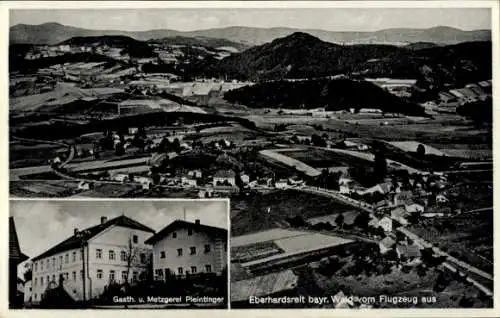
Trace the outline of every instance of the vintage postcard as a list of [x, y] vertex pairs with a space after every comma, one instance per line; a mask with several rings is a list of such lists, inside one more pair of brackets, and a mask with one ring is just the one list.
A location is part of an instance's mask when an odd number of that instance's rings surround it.
[[279, 314], [278, 309], [310, 309], [308, 315], [412, 313], [435, 315], [472, 309], [483, 316], [495, 316], [494, 181], [493, 106], [498, 73], [499, 14], [497, 1], [410, 1], [232, 2], [193, 1], [187, 2], [56, 2], [6, 3], [3, 7], [8, 60], [5, 88], [6, 155], [5, 174], [9, 221], [9, 309], [75, 308], [114, 309], [219, 309], [222, 315], [245, 315], [248, 309], [266, 309]]

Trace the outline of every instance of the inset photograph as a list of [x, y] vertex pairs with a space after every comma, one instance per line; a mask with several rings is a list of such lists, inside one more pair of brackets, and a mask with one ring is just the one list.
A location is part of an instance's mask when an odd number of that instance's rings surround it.
[[164, 200], [142, 201], [131, 200], [83, 201], [14, 201], [10, 202], [9, 235], [9, 308], [91, 308], [102, 309], [227, 308], [228, 302], [227, 246], [228, 240], [228, 200]]

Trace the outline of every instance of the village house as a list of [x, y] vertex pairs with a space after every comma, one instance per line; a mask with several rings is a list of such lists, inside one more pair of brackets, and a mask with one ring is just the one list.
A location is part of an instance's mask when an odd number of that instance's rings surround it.
[[421, 256], [420, 248], [413, 244], [411, 245], [398, 245], [396, 248], [396, 252], [398, 256], [399, 259], [404, 260], [407, 264], [412, 265], [414, 265], [420, 263], [421, 259], [420, 260]]
[[386, 232], [391, 232], [393, 228], [393, 223], [392, 219], [386, 216], [385, 216], [378, 222], [378, 226], [382, 228]]
[[187, 172], [188, 176], [196, 179], [202, 178], [202, 171], [197, 169], [198, 170], [191, 170]]
[[412, 203], [412, 204], [405, 205], [405, 208], [406, 212], [411, 213], [423, 213], [425, 209], [424, 206], [421, 205], [416, 203]]
[[392, 206], [398, 206], [402, 205], [411, 204], [412, 200], [413, 194], [411, 191], [402, 191], [393, 195]]
[[391, 237], [385, 237], [384, 239], [379, 242], [379, 247], [380, 251], [382, 254], [386, 254], [388, 251], [392, 250], [396, 243]]
[[242, 174], [241, 173], [240, 178], [244, 185], [245, 184], [249, 184], [250, 180], [250, 179], [249, 175], [245, 174]]
[[362, 195], [373, 194], [377, 192], [378, 192], [383, 195], [385, 195], [391, 192], [393, 187], [392, 183], [390, 182], [383, 182], [385, 183], [381, 183], [374, 186], [361, 191], [358, 191], [358, 194], [364, 196]]
[[220, 185], [225, 184], [232, 186], [235, 186], [235, 179], [236, 173], [232, 170], [219, 170], [214, 174], [213, 181], [213, 185], [216, 186]]
[[32, 299], [34, 303], [39, 303], [46, 291], [55, 288], [62, 287], [65, 293], [74, 300], [79, 301], [83, 299], [83, 288], [85, 284], [85, 299], [92, 299], [98, 297], [111, 282], [122, 283], [128, 281], [132, 283], [138, 281], [147, 270], [151, 254], [151, 248], [145, 244], [146, 238], [156, 231], [132, 219], [123, 215], [109, 220], [105, 217], [101, 217], [100, 223], [81, 231], [75, 228], [72, 236], [50, 248], [45, 252], [33, 258], [33, 294]]
[[341, 194], [350, 194], [352, 191], [352, 185], [354, 181], [353, 180], [348, 178], [340, 177], [339, 180], [339, 190]]
[[439, 204], [446, 203], [449, 201], [447, 197], [446, 196], [442, 194], [438, 194], [435, 199], [436, 203], [441, 203]]
[[79, 189], [77, 190], [89, 190], [90, 188], [90, 183], [85, 181], [80, 181], [77, 188]]
[[191, 275], [199, 273], [215, 273], [219, 276], [227, 266], [227, 247], [228, 231], [225, 229], [201, 224], [199, 219], [194, 222], [189, 222], [182, 220], [176, 220], [148, 239], [145, 243], [153, 246], [153, 271], [155, 280], [165, 280], [168, 276], [175, 275], [180, 276]]
[[280, 180], [275, 181], [274, 187], [277, 189], [284, 189], [288, 187], [288, 180], [284, 179], [280, 179]]
[[186, 186], [196, 187], [197, 185], [197, 180], [189, 176], [183, 176], [182, 175], [181, 180], [182, 185], [188, 185]]
[[408, 213], [404, 207], [397, 207], [391, 211], [391, 219], [398, 222], [399, 223], [404, 226], [409, 224], [408, 219], [407, 221]]
[[27, 260], [29, 256], [27, 256], [21, 252], [20, 246], [15, 225], [14, 218], [9, 216], [9, 308], [18, 308], [22, 306], [23, 300], [22, 298], [18, 297], [18, 265]]

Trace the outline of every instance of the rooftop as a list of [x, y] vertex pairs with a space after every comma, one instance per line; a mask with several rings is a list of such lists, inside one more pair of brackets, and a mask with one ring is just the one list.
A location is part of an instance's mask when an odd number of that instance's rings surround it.
[[80, 247], [82, 241], [87, 241], [94, 237], [105, 230], [113, 226], [119, 226], [143, 231], [148, 232], [155, 233], [154, 230], [132, 219], [123, 215], [117, 217], [95, 226], [90, 227], [79, 232], [83, 236], [79, 239], [76, 235], [72, 235], [72, 236], [32, 259], [34, 261], [62, 252]]
[[400, 254], [408, 258], [413, 258], [420, 257], [421, 255], [421, 253], [419, 247], [415, 245], [398, 245], [396, 249]]
[[14, 218], [13, 217], [9, 217], [9, 259], [16, 259], [18, 264], [24, 261], [29, 258], [29, 257], [22, 253], [20, 247], [16, 229], [15, 226]]
[[157, 233], [145, 241], [146, 244], [154, 244], [165, 237], [170, 233], [175, 230], [180, 228], [187, 229], [192, 229], [196, 231], [199, 231], [221, 236], [227, 237], [228, 233], [226, 229], [206, 225], [197, 223], [190, 222], [182, 220], [175, 220]]

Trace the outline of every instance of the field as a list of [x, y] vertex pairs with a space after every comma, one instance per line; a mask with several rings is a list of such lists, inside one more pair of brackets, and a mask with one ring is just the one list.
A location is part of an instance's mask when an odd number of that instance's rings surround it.
[[9, 143], [9, 152], [10, 168], [19, 168], [23, 167], [47, 164], [48, 160], [52, 159], [56, 156], [55, 153], [56, 151], [60, 151], [67, 148], [59, 145], [51, 144], [47, 144], [32, 142], [24, 142], [14, 141]]
[[304, 173], [309, 176], [314, 177], [320, 175], [321, 172], [317, 170], [300, 160], [298, 160], [288, 155], [288, 152], [284, 155], [278, 151], [268, 150], [263, 150], [259, 153], [267, 159], [278, 162], [295, 169]]
[[330, 151], [317, 148], [307, 148], [309, 149], [295, 150], [280, 150], [283, 154], [287, 156], [300, 161], [308, 165], [316, 168], [320, 168], [336, 166], [361, 166], [372, 165], [366, 160], [355, 157], [342, 154], [338, 152]]
[[442, 250], [459, 259], [469, 263], [483, 270], [491, 273], [493, 269], [493, 214], [490, 210], [451, 218], [439, 218], [424, 220], [420, 224], [409, 227], [409, 230], [420, 236], [424, 239], [438, 245]]
[[249, 233], [278, 227], [275, 222], [281, 222], [288, 217], [300, 216], [304, 219], [323, 215], [352, 210], [353, 208], [340, 202], [321, 196], [316, 196], [294, 190], [288, 190], [284, 191], [277, 191], [266, 194], [257, 193], [246, 196], [233, 197], [231, 200], [231, 236], [238, 236]]
[[13, 197], [65, 197], [73, 195], [76, 191], [78, 183], [77, 181], [59, 180], [45, 180], [40, 182], [34, 181], [10, 181], [10, 192]]
[[447, 155], [447, 154], [435, 148], [428, 145], [422, 144], [415, 141], [392, 141], [394, 142], [390, 142], [390, 144], [406, 152], [416, 152], [419, 145], [423, 146], [425, 150], [425, 154], [431, 154], [439, 156]]

